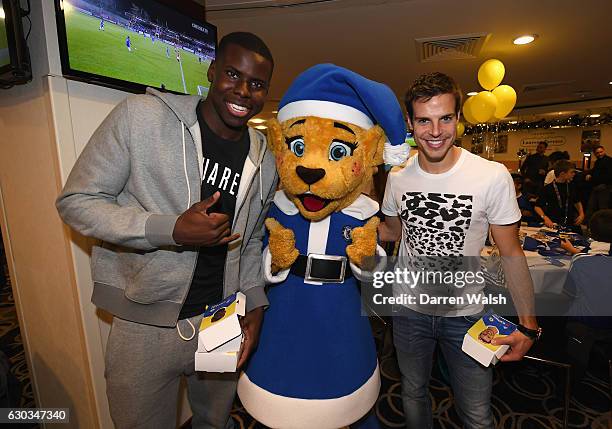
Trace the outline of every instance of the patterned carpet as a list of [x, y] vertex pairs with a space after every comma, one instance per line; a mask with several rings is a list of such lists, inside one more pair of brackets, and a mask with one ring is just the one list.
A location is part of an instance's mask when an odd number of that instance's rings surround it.
[[[562, 429], [562, 413], [565, 378], [564, 369], [530, 361], [524, 361], [519, 363], [499, 365], [495, 370], [492, 404], [497, 429]], [[0, 264], [2, 268], [0, 280], [0, 349], [8, 356], [12, 374], [18, 382], [13, 390], [20, 391], [16, 399], [19, 407], [35, 407], [35, 402], [21, 338], [3, 248], [0, 247]], [[590, 372], [572, 387], [570, 406], [570, 428], [611, 429], [612, 425], [608, 426], [610, 417], [610, 388], [608, 374], [599, 366], [599, 371]], [[389, 327], [375, 320], [373, 327], [378, 349], [382, 378], [382, 390], [375, 408], [383, 429], [403, 428], [399, 375]], [[434, 365], [430, 389], [433, 407], [435, 429], [460, 429], [461, 425], [454, 407], [451, 389], [445, 379], [443, 365]], [[259, 429], [265, 427], [252, 419], [237, 400], [231, 415], [241, 429]], [[28, 427], [20, 424], [20, 428]]]
[[[563, 425], [563, 401], [565, 389], [565, 374], [564, 369], [531, 361], [524, 361], [519, 363], [505, 364], [495, 367], [492, 406], [497, 429], [561, 429]], [[373, 323], [373, 328], [377, 342], [382, 379], [381, 393], [376, 405], [376, 412], [383, 429], [404, 428], [399, 371], [397, 365], [389, 327], [385, 327], [382, 323]], [[569, 428], [609, 429], [610, 409], [610, 388], [606, 373], [598, 374], [587, 373], [585, 377], [573, 387], [570, 403]], [[434, 429], [460, 429], [462, 426], [453, 404], [452, 392], [444, 374], [444, 365], [436, 364], [434, 368], [430, 385], [430, 394], [432, 401]], [[259, 429], [266, 427], [252, 419], [237, 400], [232, 415], [240, 428]]]
[[[18, 320], [5, 257], [4, 248], [1, 244], [1, 236], [0, 238], [0, 350], [8, 359], [10, 367], [10, 375], [8, 379], [8, 396], [2, 406], [8, 407], [33, 408], [35, 404], [31, 381], [19, 328]], [[12, 427], [24, 429], [38, 427], [38, 425], [23, 424], [19, 425], [6, 425], [1, 426], [8, 428]]]

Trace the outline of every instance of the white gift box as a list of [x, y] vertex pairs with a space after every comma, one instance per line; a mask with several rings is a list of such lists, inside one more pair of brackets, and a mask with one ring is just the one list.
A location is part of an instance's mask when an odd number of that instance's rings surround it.
[[239, 291], [219, 303], [208, 307], [205, 311], [198, 331], [198, 348], [195, 354], [195, 370], [210, 372], [234, 372], [240, 357], [241, 347], [243, 336], [238, 316], [245, 316], [246, 296]]
[[471, 327], [465, 335], [462, 346], [462, 350], [481, 364], [486, 367], [492, 364], [495, 365], [499, 360], [507, 351], [509, 347], [508, 345], [501, 345], [497, 346], [490, 344], [491, 340], [509, 335], [516, 330], [516, 325], [492, 312], [487, 312]]

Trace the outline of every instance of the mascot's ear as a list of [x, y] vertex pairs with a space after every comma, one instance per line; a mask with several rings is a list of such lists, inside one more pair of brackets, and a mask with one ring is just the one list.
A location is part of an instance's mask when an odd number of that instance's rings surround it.
[[283, 140], [282, 131], [280, 124], [276, 118], [272, 118], [267, 122], [268, 130], [267, 134], [268, 138], [267, 140], [268, 146], [271, 149], [275, 156], [278, 156], [282, 150], [282, 144]]
[[383, 163], [383, 156], [384, 144], [386, 140], [386, 137], [383, 130], [379, 125], [375, 125], [375, 126], [366, 131], [362, 144], [364, 144], [365, 150], [365, 158], [369, 163], [370, 166], [377, 166]]

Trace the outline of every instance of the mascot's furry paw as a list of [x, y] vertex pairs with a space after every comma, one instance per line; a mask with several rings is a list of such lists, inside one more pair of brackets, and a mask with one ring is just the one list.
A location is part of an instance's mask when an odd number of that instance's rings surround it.
[[269, 232], [269, 249], [272, 260], [271, 273], [276, 273], [281, 270], [289, 268], [295, 261], [299, 254], [298, 250], [295, 247], [295, 239], [294, 232], [291, 230], [286, 228], [273, 218], [267, 218], [265, 221], [265, 225]]
[[352, 243], [346, 247], [346, 252], [351, 262], [361, 268], [363, 262], [363, 258], [375, 255], [377, 244], [377, 228], [380, 222], [379, 217], [373, 217], [362, 227], [354, 228], [351, 235]]

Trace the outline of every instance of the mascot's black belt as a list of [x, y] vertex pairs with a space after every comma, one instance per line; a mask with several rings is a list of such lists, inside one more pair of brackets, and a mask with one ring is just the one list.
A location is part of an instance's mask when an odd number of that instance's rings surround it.
[[348, 263], [347, 257], [343, 256], [324, 255], [311, 253], [307, 256], [300, 254], [290, 269], [291, 273], [303, 278], [307, 281], [313, 281], [327, 283], [343, 283], [345, 279], [352, 278], [353, 274]]

